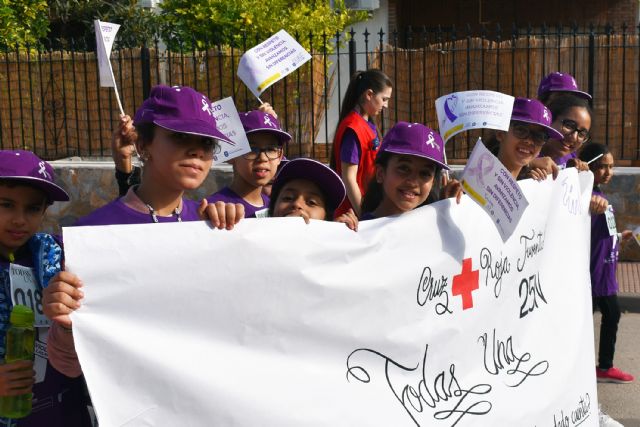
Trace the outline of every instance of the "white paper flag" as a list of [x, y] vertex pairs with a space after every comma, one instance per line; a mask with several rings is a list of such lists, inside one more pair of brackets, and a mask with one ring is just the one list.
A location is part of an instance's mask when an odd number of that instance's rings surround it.
[[116, 87], [116, 84], [110, 60], [110, 56], [115, 37], [120, 27], [118, 24], [103, 22], [99, 20], [95, 20], [94, 23], [96, 35], [96, 47], [100, 77], [100, 87]]
[[218, 139], [218, 144], [216, 152], [214, 155], [214, 164], [219, 164], [227, 161], [246, 153], [250, 151], [249, 143], [238, 113], [232, 98], [228, 97], [211, 103], [211, 110], [216, 121], [216, 127], [230, 139], [233, 141], [233, 144]]
[[514, 97], [498, 92], [481, 90], [452, 93], [438, 98], [435, 102], [440, 134], [445, 142], [458, 133], [472, 129], [485, 128], [508, 131], [514, 101]]
[[270, 86], [295, 70], [311, 59], [311, 55], [292, 37], [285, 30], [281, 30], [263, 42], [248, 50], [240, 59], [237, 74], [254, 95], [259, 98], [260, 94]]
[[120, 113], [124, 116], [124, 110], [120, 98], [118, 90], [110, 60], [110, 56], [115, 37], [121, 25], [98, 20], [94, 20], [94, 24], [96, 36], [96, 50], [98, 62], [100, 83], [100, 87], [113, 87]]
[[465, 166], [461, 179], [461, 183], [466, 193], [487, 212], [498, 229], [503, 240], [507, 240], [514, 231], [528, 204], [527, 200], [518, 183], [500, 161], [484, 145], [479, 138]]

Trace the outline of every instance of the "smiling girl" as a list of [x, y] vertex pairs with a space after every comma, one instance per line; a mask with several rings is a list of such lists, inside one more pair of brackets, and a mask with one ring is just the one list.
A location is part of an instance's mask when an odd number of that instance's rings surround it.
[[[386, 134], [375, 162], [375, 178], [370, 184], [362, 204], [362, 220], [402, 214], [433, 201], [439, 200], [441, 173], [449, 168], [444, 161], [444, 144], [439, 134], [426, 126], [416, 123], [399, 122]], [[458, 196], [458, 201], [461, 194], [460, 184], [453, 179], [443, 191], [445, 197]]]
[[[269, 217], [302, 217], [308, 224], [311, 219], [331, 221], [337, 208], [344, 199], [346, 194], [345, 186], [339, 176], [331, 169], [325, 165], [315, 160], [306, 158], [298, 158], [287, 162], [281, 168], [274, 181], [272, 193], [273, 198], [269, 208]], [[344, 222], [352, 231], [357, 229], [358, 221], [354, 211], [350, 210], [335, 219], [336, 222]]]
[[563, 135], [551, 126], [551, 113], [543, 104], [536, 100], [518, 97], [514, 102], [509, 130], [496, 132], [494, 137], [488, 140], [486, 145], [498, 158], [515, 179], [530, 177], [540, 180], [546, 178], [546, 172], [541, 169], [529, 166], [533, 160], [537, 158], [545, 144], [554, 139], [561, 140]]

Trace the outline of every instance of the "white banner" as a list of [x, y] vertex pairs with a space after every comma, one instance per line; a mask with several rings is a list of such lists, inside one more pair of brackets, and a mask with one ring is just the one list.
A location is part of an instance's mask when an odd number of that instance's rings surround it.
[[219, 164], [227, 161], [244, 154], [250, 151], [250, 145], [232, 97], [227, 97], [211, 104], [211, 111], [213, 112], [217, 129], [221, 131], [226, 136], [233, 141], [233, 144], [218, 139], [218, 145], [214, 157], [214, 164]]
[[498, 92], [483, 90], [475, 90], [473, 91], [455, 92], [436, 99], [435, 104], [440, 133], [445, 143], [452, 137], [458, 133], [472, 129], [485, 128], [508, 131], [514, 101], [515, 97]]
[[84, 305], [73, 316], [76, 346], [101, 426], [459, 426], [598, 426], [598, 416], [589, 271], [589, 217], [587, 211], [593, 176], [570, 168], [555, 181], [524, 182], [522, 188], [530, 203], [512, 237], [504, 243], [486, 213], [465, 195], [459, 206], [449, 199], [396, 218], [385, 218], [361, 223], [356, 233], [341, 224], [315, 220], [307, 226], [299, 217], [243, 221], [231, 232], [210, 229], [205, 222], [64, 228], [66, 266], [84, 280]]
[[254, 95], [259, 98], [260, 94], [270, 86], [295, 70], [311, 59], [311, 55], [292, 37], [285, 30], [281, 30], [263, 42], [253, 47], [243, 54], [240, 60], [237, 73], [240, 78]]
[[107, 22], [103, 22], [99, 20], [94, 20], [94, 26], [96, 37], [96, 51], [97, 55], [100, 81], [100, 87], [116, 87], [116, 84], [110, 60], [110, 56], [113, 44], [120, 25]]

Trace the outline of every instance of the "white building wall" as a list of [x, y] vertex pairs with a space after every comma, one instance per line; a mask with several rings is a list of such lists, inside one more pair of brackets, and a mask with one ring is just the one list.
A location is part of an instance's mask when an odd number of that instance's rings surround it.
[[[339, 103], [345, 92], [350, 80], [349, 69], [348, 42], [340, 48], [340, 59], [339, 63], [340, 69], [340, 83], [338, 86], [338, 62], [336, 54], [330, 55], [328, 58], [331, 63], [330, 72], [334, 72], [334, 82], [333, 87], [329, 89], [328, 109], [327, 114], [318, 125], [319, 129], [316, 139], [316, 143], [331, 143], [338, 123], [339, 111]], [[387, 42], [389, 30], [388, 25], [388, 0], [380, 0], [380, 8], [374, 11], [371, 19], [354, 25], [353, 29], [356, 33], [354, 37], [356, 44], [357, 70], [366, 70], [365, 39], [363, 34], [366, 29], [370, 33], [368, 37], [369, 43], [368, 49], [370, 51], [376, 48], [379, 44], [379, 33], [382, 28], [384, 34], [384, 41]], [[377, 64], [370, 64], [370, 68], [377, 68]], [[347, 32], [352, 30], [348, 27]]]

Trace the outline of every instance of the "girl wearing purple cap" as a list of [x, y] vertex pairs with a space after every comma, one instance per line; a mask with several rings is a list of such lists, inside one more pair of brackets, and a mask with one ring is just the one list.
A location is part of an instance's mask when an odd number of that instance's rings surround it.
[[[55, 201], [69, 201], [67, 193], [55, 183], [52, 167], [31, 152], [22, 150], [1, 150], [0, 155], [0, 358], [4, 360], [6, 348], [6, 336], [13, 299], [25, 305], [30, 305], [36, 315], [36, 345], [40, 348], [46, 346], [49, 329], [39, 307], [39, 296], [55, 274], [60, 271], [62, 263], [62, 248], [53, 236], [39, 232], [47, 208]], [[33, 392], [34, 402], [32, 413], [18, 422], [22, 426], [91, 426], [84, 390], [84, 378], [68, 378], [53, 367], [40, 352], [34, 361], [19, 361], [0, 365], [0, 396], [13, 396]], [[0, 426], [16, 425], [16, 421], [0, 417]], [[36, 305], [30, 304], [24, 295], [36, 295]], [[22, 280], [15, 280], [17, 274]]]
[[543, 78], [540, 83], [538, 89], [538, 100], [547, 106], [557, 97], [568, 94], [584, 99], [588, 100], [592, 99], [591, 95], [586, 92], [579, 90], [577, 83], [574, 77], [568, 73], [556, 72], [552, 72]]
[[[77, 221], [76, 225], [105, 225], [192, 221], [209, 218], [215, 227], [231, 229], [243, 216], [242, 206], [220, 202], [210, 205], [205, 199], [201, 203], [184, 198], [184, 191], [198, 188], [206, 177], [211, 167], [217, 140], [227, 140], [226, 136], [217, 129], [209, 101], [205, 96], [188, 87], [156, 86], [137, 112], [134, 121], [137, 134], [136, 148], [144, 163], [140, 186], [131, 187], [125, 195]], [[82, 281], [76, 275], [62, 271], [54, 277], [44, 293], [43, 304], [45, 315], [54, 321], [48, 343], [50, 359], [56, 368], [68, 376], [76, 377], [82, 374], [75, 352], [69, 314], [80, 306]]]
[[541, 156], [546, 156], [550, 158], [561, 168], [576, 166], [580, 170], [588, 170], [588, 166], [577, 158], [577, 150], [585, 143], [589, 140], [592, 121], [592, 111], [587, 100], [571, 95], [561, 95], [556, 97], [549, 103], [548, 107], [552, 114], [553, 118], [552, 126], [564, 136], [561, 140], [552, 140], [544, 146], [541, 152]]
[[291, 140], [291, 136], [281, 129], [277, 119], [271, 114], [257, 109], [246, 113], [240, 113], [240, 118], [251, 148], [250, 152], [229, 161], [233, 167], [233, 180], [231, 184], [217, 192], [207, 198], [208, 202], [219, 202], [243, 204], [246, 218], [266, 215], [269, 204], [269, 197], [262, 189], [272, 180], [276, 173], [284, 152], [284, 145]]
[[[330, 168], [316, 160], [304, 158], [298, 158], [287, 162], [279, 171], [274, 181], [272, 192], [272, 201], [269, 207], [269, 217], [302, 217], [308, 224], [310, 219], [331, 221], [337, 208], [344, 199], [346, 194], [345, 186], [339, 176]], [[357, 230], [358, 220], [354, 212], [351, 210], [345, 214], [339, 216], [335, 221], [345, 223], [351, 230]]]
[[331, 167], [340, 175], [344, 182], [347, 190], [347, 197], [335, 214], [339, 215], [346, 213], [351, 207], [359, 215], [362, 198], [369, 183], [373, 177], [375, 168], [374, 164], [379, 145], [378, 131], [372, 120], [388, 106], [392, 91], [392, 82], [384, 73], [378, 70], [373, 69], [365, 71], [359, 71], [354, 74], [347, 89], [342, 105], [338, 126], [335, 133], [330, 162]]
[[[613, 207], [609, 204], [605, 213], [591, 216], [591, 282], [594, 310], [598, 307], [602, 314], [600, 334], [598, 365], [596, 372], [598, 381], [605, 382], [628, 383], [634, 380], [633, 376], [613, 366], [613, 362], [618, 325], [621, 314], [617, 296], [618, 288], [616, 273], [620, 240], [629, 240], [632, 236], [632, 232], [628, 230], [618, 233], [616, 229]], [[585, 146], [580, 154], [580, 158], [585, 162], [593, 161], [589, 166], [594, 175], [593, 194], [604, 197], [600, 187], [609, 183], [613, 174], [613, 168], [614, 160], [609, 150], [604, 144], [590, 143]]]
[[502, 163], [515, 179], [522, 179], [531, 177], [537, 180], [546, 180], [546, 172], [539, 168], [529, 166], [532, 161], [538, 157], [543, 146], [551, 139], [561, 139], [562, 135], [551, 126], [551, 112], [539, 101], [532, 99], [518, 97], [514, 101], [510, 126], [508, 131], [498, 131], [485, 142], [486, 146]]
[[429, 203], [438, 200], [440, 196], [457, 198], [458, 202], [462, 194], [461, 187], [458, 181], [452, 179], [441, 191], [440, 186], [442, 171], [450, 169], [444, 162], [444, 145], [439, 134], [431, 129], [419, 123], [398, 122], [386, 135], [375, 161], [375, 179], [371, 181], [362, 203], [362, 220], [402, 214]]

